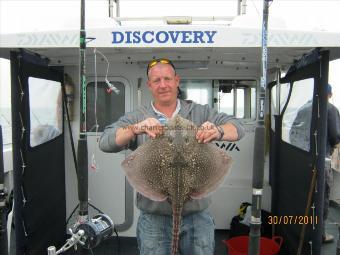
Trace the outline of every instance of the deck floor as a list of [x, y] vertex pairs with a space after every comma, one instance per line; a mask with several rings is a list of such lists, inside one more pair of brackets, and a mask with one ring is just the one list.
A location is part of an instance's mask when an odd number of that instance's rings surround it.
[[[139, 255], [139, 253], [136, 238], [130, 237], [131, 238], [125, 237], [120, 237], [119, 239], [120, 253], [118, 250], [117, 241], [115, 237], [112, 238], [102, 243], [91, 251], [86, 251], [82, 254], [91, 255]], [[223, 255], [227, 254], [227, 250], [225, 246], [222, 241], [228, 238], [228, 231], [224, 230], [215, 230], [215, 251], [214, 255]], [[72, 255], [77, 254], [76, 252], [70, 252], [66, 255]]]
[[[120, 253], [118, 253], [117, 247], [117, 242], [116, 238], [113, 238], [104, 242], [97, 248], [93, 249], [92, 254], [90, 251], [85, 254], [94, 255], [139, 255], [138, 250], [137, 242], [135, 238], [119, 238], [120, 242]], [[338, 226], [334, 223], [340, 223], [340, 207], [333, 204], [330, 208], [330, 210], [326, 228], [328, 233], [333, 235], [335, 238], [335, 242], [322, 245], [321, 255], [335, 255], [338, 235]], [[228, 231], [224, 230], [215, 230], [215, 251], [214, 255], [227, 255], [228, 253], [226, 247], [222, 241], [228, 238]], [[74, 253], [68, 253], [71, 254], [76, 254]]]
[[330, 209], [327, 221], [326, 222], [326, 232], [333, 235], [335, 239], [335, 242], [326, 244], [325, 243], [322, 247], [322, 251], [321, 255], [334, 255], [338, 253], [336, 253], [337, 245], [337, 241], [339, 233], [338, 232], [338, 227], [340, 223], [340, 204], [332, 203], [330, 203]]
[[[116, 237], [113, 237], [103, 242], [97, 247], [90, 251], [85, 250], [81, 254], [85, 255], [139, 255], [137, 243], [136, 238], [130, 237], [119, 237], [119, 245]], [[332, 234], [335, 238], [335, 242], [322, 245], [321, 255], [335, 255], [338, 236], [338, 225], [335, 225], [340, 223], [340, 206], [333, 204], [330, 208], [329, 216], [326, 224], [327, 224], [326, 228], [328, 233]], [[228, 255], [226, 247], [222, 241], [228, 238], [228, 231], [224, 230], [215, 230], [215, 251], [214, 255]], [[12, 233], [10, 255], [15, 255], [15, 248], [13, 240], [14, 239], [13, 230]], [[69, 255], [80, 254], [80, 252], [76, 252], [71, 249], [67, 252], [63, 254]], [[120, 252], [118, 251], [118, 247], [120, 247]]]

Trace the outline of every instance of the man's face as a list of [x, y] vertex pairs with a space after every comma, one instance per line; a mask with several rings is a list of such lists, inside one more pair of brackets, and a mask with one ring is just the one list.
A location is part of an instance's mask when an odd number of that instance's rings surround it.
[[176, 75], [174, 70], [171, 65], [167, 64], [158, 63], [150, 69], [148, 75], [148, 80], [147, 84], [151, 92], [156, 103], [166, 105], [173, 103], [177, 100], [177, 96], [179, 83], [179, 76]]

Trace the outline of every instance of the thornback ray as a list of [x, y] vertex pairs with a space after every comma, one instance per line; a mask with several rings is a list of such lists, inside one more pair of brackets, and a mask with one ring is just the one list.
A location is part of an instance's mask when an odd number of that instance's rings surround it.
[[122, 166], [130, 183], [136, 190], [149, 199], [156, 201], [161, 201], [168, 200], [172, 207], [173, 222], [172, 241], [172, 255], [178, 254], [178, 244], [181, 222], [181, 216], [184, 204], [191, 199], [199, 199], [205, 197], [215, 190], [223, 181], [231, 166], [231, 157], [224, 151], [215, 145], [199, 143], [196, 139], [196, 135], [198, 128], [194, 123], [177, 115], [168, 121], [168, 124], [164, 127], [163, 134], [155, 138], [149, 140], [139, 147], [133, 152], [122, 162]]

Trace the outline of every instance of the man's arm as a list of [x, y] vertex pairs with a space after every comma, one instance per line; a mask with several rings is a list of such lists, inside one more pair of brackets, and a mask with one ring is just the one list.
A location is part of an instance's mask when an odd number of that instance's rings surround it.
[[[140, 114], [137, 110], [133, 112], [130, 112], [121, 117], [115, 122], [105, 128], [100, 138], [99, 143], [99, 147], [102, 151], [107, 152], [118, 152], [125, 149], [129, 148], [125, 145], [129, 145], [130, 148], [136, 148], [135, 144], [136, 140], [132, 134], [130, 129], [126, 128], [137, 123], [140, 118]], [[118, 145], [116, 142], [116, 133], [120, 130], [122, 136], [123, 133], [122, 141], [118, 141]]]
[[223, 129], [224, 133], [223, 138], [222, 136], [221, 140], [226, 141], [237, 141], [239, 139], [239, 135], [237, 129], [235, 125], [231, 123], [227, 123], [219, 126]]
[[[201, 127], [197, 133], [196, 137], [199, 142], [206, 143], [216, 140], [231, 141], [236, 141], [242, 138], [245, 134], [243, 126], [234, 116], [230, 116], [224, 113], [219, 113], [214, 109], [206, 105], [199, 107], [203, 107], [202, 112], [204, 112], [204, 118], [206, 121], [201, 126]], [[224, 135], [221, 137], [221, 132]], [[218, 129], [222, 129], [222, 132]]]
[[162, 125], [161, 124], [157, 119], [153, 118], [148, 118], [143, 121], [133, 125], [130, 125], [126, 127], [119, 128], [116, 133], [116, 141], [115, 141], [118, 146], [124, 146], [130, 142], [137, 135], [144, 133], [148, 134], [150, 137], [154, 138], [161, 133], [162, 129]]
[[327, 124], [328, 134], [328, 140], [332, 148], [338, 143], [340, 142], [340, 116], [338, 111], [336, 107], [329, 103], [328, 108]]
[[148, 118], [142, 121], [137, 123], [133, 123], [137, 119], [133, 116], [123, 116], [116, 122], [111, 125], [106, 127], [100, 139], [99, 144], [100, 149], [105, 152], [118, 152], [122, 150], [128, 148], [125, 146], [134, 141], [137, 135], [144, 133], [148, 134], [152, 139], [162, 132], [162, 127], [160, 123], [157, 119], [152, 118]]
[[134, 125], [129, 125], [131, 126], [124, 127], [117, 129], [115, 137], [115, 142], [117, 146], [124, 146], [128, 144], [129, 142], [135, 138], [135, 134], [133, 129]]
[[[218, 126], [208, 121], [202, 124], [196, 135], [196, 139], [201, 143], [208, 143], [215, 140], [231, 141], [235, 141], [239, 139], [239, 135], [236, 126], [232, 123], [226, 123]], [[223, 132], [222, 132], [218, 129], [221, 128]], [[222, 136], [220, 135], [223, 134]]]

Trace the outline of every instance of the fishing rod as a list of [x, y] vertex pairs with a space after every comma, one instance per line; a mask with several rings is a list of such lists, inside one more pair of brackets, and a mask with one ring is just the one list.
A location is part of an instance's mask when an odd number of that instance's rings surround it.
[[86, 129], [86, 42], [85, 19], [85, 0], [81, 0], [80, 45], [79, 49], [80, 57], [80, 71], [79, 75], [80, 85], [80, 128], [77, 151], [77, 173], [78, 189], [79, 209], [77, 221], [74, 229], [68, 229], [71, 236], [61, 248], [57, 251], [55, 246], [51, 246], [47, 248], [48, 255], [56, 255], [66, 251], [72, 247], [76, 248], [79, 243], [80, 245], [80, 254], [84, 253], [81, 247], [88, 249], [91, 249], [95, 247], [103, 240], [111, 236], [113, 232], [113, 221], [106, 215], [101, 213], [95, 216], [90, 219], [88, 215], [88, 147]]
[[80, 61], [80, 71], [79, 75], [80, 85], [80, 131], [79, 135], [77, 151], [78, 167], [79, 169], [77, 177], [78, 181], [78, 191], [79, 207], [78, 222], [85, 222], [88, 218], [88, 154], [86, 130], [86, 61], [86, 42], [85, 19], [85, 0], [81, 0], [80, 30], [80, 43], [79, 47]]
[[268, 22], [269, 10], [269, 3], [273, 0], [263, 0], [263, 7], [262, 30], [262, 36], [261, 51], [262, 55], [261, 68], [261, 78], [259, 90], [258, 120], [255, 130], [254, 152], [253, 161], [252, 191], [252, 200], [251, 215], [249, 239], [248, 247], [249, 245], [248, 254], [251, 255], [259, 255], [261, 231], [261, 210], [263, 189], [264, 167], [265, 143], [265, 128], [264, 124], [265, 112], [266, 84], [267, 86], [267, 60], [268, 56], [267, 51]]
[[89, 219], [88, 212], [88, 147], [86, 129], [86, 54], [86, 41], [85, 18], [85, 0], [81, 0], [81, 7], [80, 38], [80, 45], [79, 49], [80, 57], [80, 72], [79, 76], [80, 84], [80, 132], [78, 142], [78, 154], [77, 152], [78, 172], [77, 176], [78, 182], [78, 189], [79, 209], [77, 222], [78, 226], [76, 228], [74, 234], [71, 230], [71, 233], [77, 237], [81, 233], [83, 232], [83, 236], [78, 238], [82, 241], [78, 242], [85, 248], [90, 249], [96, 246], [104, 239], [112, 235], [113, 229], [113, 222], [106, 214], [100, 214]]

